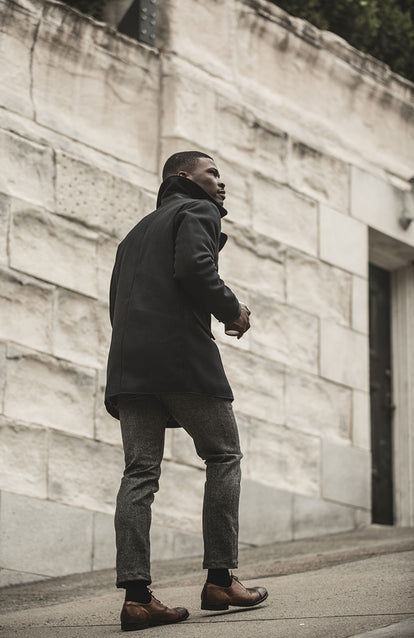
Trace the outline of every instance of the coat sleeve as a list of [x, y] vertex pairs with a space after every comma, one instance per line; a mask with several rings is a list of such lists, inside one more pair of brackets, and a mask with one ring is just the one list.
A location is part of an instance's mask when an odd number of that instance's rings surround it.
[[207, 201], [197, 199], [177, 213], [175, 231], [174, 278], [190, 297], [199, 305], [224, 323], [231, 323], [240, 315], [240, 305], [237, 298], [221, 279], [218, 273], [217, 264], [221, 226], [221, 220], [219, 212], [214, 205]]

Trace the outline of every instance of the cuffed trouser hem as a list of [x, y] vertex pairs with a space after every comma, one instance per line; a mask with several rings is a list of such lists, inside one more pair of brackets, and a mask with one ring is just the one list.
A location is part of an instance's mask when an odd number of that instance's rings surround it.
[[122, 580], [118, 580], [116, 583], [116, 587], [119, 588], [124, 588], [124, 589], [131, 585], [133, 583], [138, 581], [141, 582], [146, 583], [144, 584], [148, 586], [151, 584], [151, 580], [147, 578], [140, 576], [131, 576]]
[[219, 563], [203, 563], [203, 569], [237, 569], [238, 567], [238, 562], [230, 562], [222, 561]]

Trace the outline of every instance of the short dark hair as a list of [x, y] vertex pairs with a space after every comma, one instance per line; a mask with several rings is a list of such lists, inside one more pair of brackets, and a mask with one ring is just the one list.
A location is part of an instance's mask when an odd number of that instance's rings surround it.
[[202, 152], [196, 151], [181, 151], [183, 152], [178, 152], [169, 157], [165, 163], [163, 168], [162, 179], [164, 180], [168, 177], [175, 175], [180, 171], [190, 172], [194, 168], [196, 163], [199, 158], [205, 158], [214, 159]]

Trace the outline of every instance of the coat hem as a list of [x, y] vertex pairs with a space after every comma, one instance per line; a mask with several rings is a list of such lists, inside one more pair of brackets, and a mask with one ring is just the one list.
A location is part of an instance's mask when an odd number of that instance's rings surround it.
[[193, 391], [181, 391], [169, 390], [167, 391], [145, 391], [130, 393], [132, 392], [120, 392], [116, 394], [108, 396], [105, 400], [105, 406], [108, 413], [117, 420], [119, 420], [118, 398], [124, 396], [136, 397], [172, 394], [186, 395], [205, 396], [209, 396], [233, 402], [234, 398], [233, 393], [228, 394], [220, 393], [197, 392]]

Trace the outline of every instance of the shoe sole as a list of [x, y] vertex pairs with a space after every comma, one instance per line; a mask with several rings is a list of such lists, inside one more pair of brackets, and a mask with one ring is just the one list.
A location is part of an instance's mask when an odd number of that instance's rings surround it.
[[252, 603], [243, 605], [231, 604], [231, 603], [223, 605], [210, 605], [203, 603], [201, 605], [201, 610], [215, 611], [219, 611], [228, 610], [229, 606], [242, 607], [252, 607], [262, 603], [266, 600], [268, 596], [268, 591], [261, 599]]
[[134, 631], [146, 629], [150, 627], [163, 625], [172, 624], [186, 620], [189, 616], [189, 611], [184, 616], [176, 620], [171, 621], [167, 622], [151, 623], [149, 622], [144, 624], [140, 623], [121, 623], [121, 631]]

